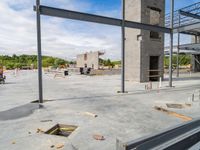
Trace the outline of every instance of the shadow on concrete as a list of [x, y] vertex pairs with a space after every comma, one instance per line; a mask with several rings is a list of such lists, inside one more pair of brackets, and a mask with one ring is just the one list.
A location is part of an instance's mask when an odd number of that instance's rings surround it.
[[138, 94], [143, 94], [147, 93], [146, 91], [142, 90], [140, 91], [138, 90], [134, 92], [127, 93], [121, 94], [123, 93], [117, 94], [103, 95], [104, 96], [100, 95], [85, 96], [81, 97], [82, 96], [78, 97], [73, 97], [63, 98], [51, 99], [51, 101], [64, 101], [79, 100], [84, 101], [89, 100], [93, 100], [101, 98], [108, 98], [113, 97], [126, 96]]
[[15, 82], [6, 82], [2, 85], [13, 84], [18, 84]]
[[28, 103], [30, 104], [27, 104], [13, 108], [5, 111], [1, 111], [0, 114], [0, 120], [2, 121], [9, 120], [13, 120], [25, 117], [31, 115], [36, 109], [40, 109], [39, 108], [38, 104]]

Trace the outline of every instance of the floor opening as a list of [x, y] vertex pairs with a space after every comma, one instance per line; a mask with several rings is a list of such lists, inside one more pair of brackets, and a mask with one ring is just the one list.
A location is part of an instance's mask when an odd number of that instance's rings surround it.
[[72, 135], [70, 134], [76, 130], [78, 126], [70, 125], [57, 124], [51, 128], [47, 131], [44, 133], [47, 134], [54, 135], [68, 137], [70, 135]]

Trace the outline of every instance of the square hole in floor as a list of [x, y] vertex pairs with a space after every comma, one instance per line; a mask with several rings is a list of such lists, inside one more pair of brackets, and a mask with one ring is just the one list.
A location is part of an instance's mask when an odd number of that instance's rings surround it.
[[47, 131], [44, 133], [47, 134], [54, 135], [67, 137], [73, 132], [77, 129], [78, 126], [71, 125], [57, 124], [51, 128]]

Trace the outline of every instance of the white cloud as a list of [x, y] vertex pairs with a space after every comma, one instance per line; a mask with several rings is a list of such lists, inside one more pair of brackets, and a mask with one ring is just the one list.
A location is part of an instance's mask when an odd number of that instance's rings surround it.
[[[120, 36], [120, 28], [115, 28], [108, 26], [74, 21], [55, 18], [49, 17], [42, 17], [42, 47], [44, 55], [49, 55], [66, 58], [70, 59], [75, 57], [79, 53], [88, 51], [105, 50], [108, 56], [114, 59], [118, 59], [120, 54], [120, 42], [119, 44]], [[0, 25], [0, 54], [6, 54], [10, 55], [15, 53], [16, 54], [36, 54], [36, 29], [35, 14], [32, 9], [34, 4], [35, 0], [30, 1], [24, 0], [0, 0], [0, 12], [1, 14], [0, 19], [2, 23]], [[90, 5], [82, 2], [77, 5], [79, 1], [75, 0], [56, 0], [56, 7], [61, 7], [67, 6], [67, 9], [71, 9], [75, 10], [84, 11], [90, 7]], [[49, 3], [45, 0], [42, 3], [52, 6], [53, 2]], [[107, 11], [106, 14], [110, 14]]]
[[[42, 17], [42, 45], [43, 55], [48, 55], [70, 59], [74, 58], [77, 54], [89, 51], [104, 50], [106, 53], [106, 57], [114, 59], [120, 59], [121, 51], [120, 28], [116, 27], [109, 26], [90, 23], [68, 20], [61, 19], [52, 17]], [[0, 21], [1, 19], [0, 28], [0, 54], [6, 54], [10, 55], [14, 54], [37, 54], [36, 41], [36, 25], [35, 12], [33, 12], [33, 6], [36, 0], [0, 0]], [[45, 5], [74, 10], [85, 12], [90, 12], [93, 6], [85, 1], [79, 0], [42, 0], [42, 4]], [[96, 14], [105, 15], [111, 17], [120, 17], [120, 11], [116, 9], [113, 10], [101, 11], [100, 10], [95, 12]], [[182, 37], [183, 43], [189, 42], [189, 37]], [[168, 45], [168, 39], [166, 36], [166, 45]]]

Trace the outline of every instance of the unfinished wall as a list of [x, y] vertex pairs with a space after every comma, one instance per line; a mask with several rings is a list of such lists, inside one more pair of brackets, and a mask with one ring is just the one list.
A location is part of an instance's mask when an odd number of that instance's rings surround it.
[[[150, 60], [150, 56], [157, 56], [159, 57], [157, 70], [163, 71], [164, 47], [164, 35], [165, 34], [148, 31], [135, 29], [126, 28], [126, 32], [125, 53], [126, 58], [125, 59], [125, 67], [126, 72], [125, 74], [126, 80], [133, 81], [141, 82], [145, 82], [149, 81]], [[165, 0], [126, 0], [126, 7], [125, 16], [126, 20], [134, 21], [149, 24], [164, 26], [165, 3]]]
[[85, 65], [90, 68], [97, 69], [99, 69], [99, 60], [100, 52], [90, 52], [88, 53], [77, 55], [77, 61], [76, 59], [77, 65], [77, 67], [85, 67]]
[[[192, 71], [195, 72], [200, 72], [200, 55], [198, 54], [199, 55], [195, 54], [197, 55], [192, 55], [192, 63], [191, 61], [192, 65]], [[196, 36], [192, 37], [192, 43], [200, 43], [200, 36], [198, 36], [194, 37]]]

